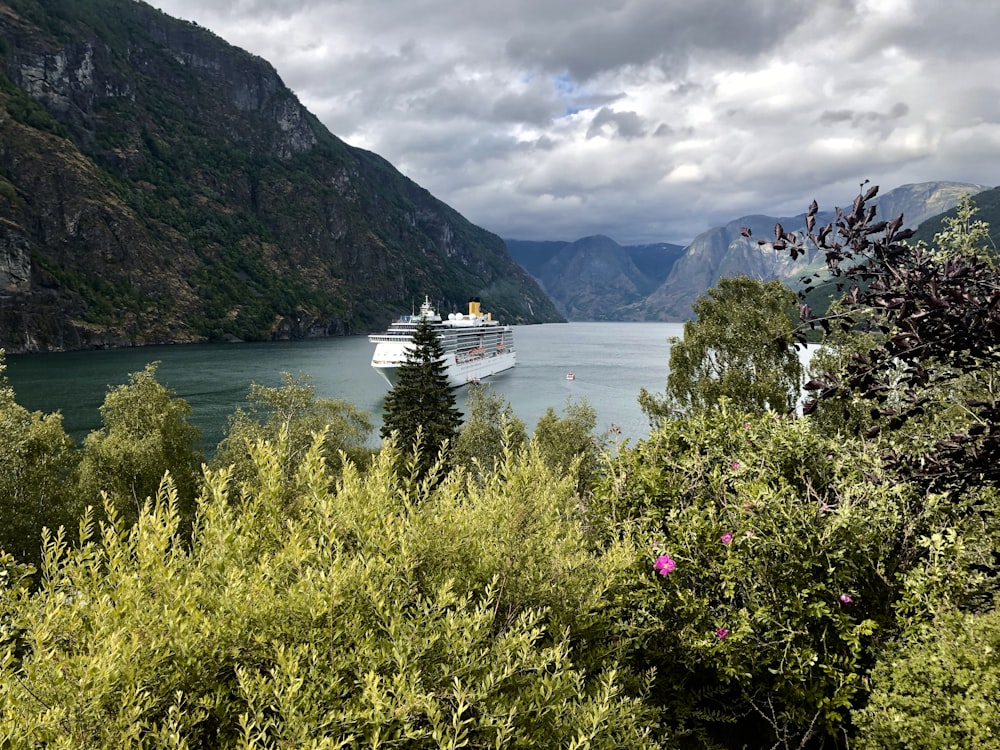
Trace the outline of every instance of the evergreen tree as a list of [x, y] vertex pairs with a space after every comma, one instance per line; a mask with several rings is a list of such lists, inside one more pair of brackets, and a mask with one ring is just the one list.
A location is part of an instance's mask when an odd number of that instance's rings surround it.
[[443, 443], [454, 444], [462, 421], [452, 388], [448, 382], [444, 360], [444, 351], [433, 325], [427, 318], [421, 318], [413, 335], [411, 348], [405, 362], [398, 368], [398, 381], [385, 399], [381, 437], [386, 438], [395, 432], [402, 451], [412, 450], [419, 438], [419, 474], [424, 474], [432, 466]]

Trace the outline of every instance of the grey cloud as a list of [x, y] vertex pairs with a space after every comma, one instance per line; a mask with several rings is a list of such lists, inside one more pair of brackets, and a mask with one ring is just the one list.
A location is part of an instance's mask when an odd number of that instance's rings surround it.
[[897, 102], [886, 112], [881, 112], [869, 110], [865, 111], [858, 111], [846, 109], [836, 110], [825, 110], [819, 115], [818, 122], [823, 125], [831, 125], [848, 122], [852, 127], [858, 127], [868, 124], [880, 124], [905, 117], [910, 111], [909, 106], [902, 102]]
[[511, 37], [506, 46], [507, 54], [518, 63], [554, 71], [568, 71], [577, 81], [587, 81], [606, 71], [653, 63], [669, 71], [681, 71], [690, 58], [704, 54], [749, 57], [775, 48], [809, 16], [809, 5], [795, 0], [781, 0], [731, 3], [727, 0], [629, 0], [603, 12], [579, 13], [566, 19], [562, 27], [532, 30]]
[[497, 121], [521, 122], [539, 125], [544, 125], [550, 123], [553, 117], [560, 114], [560, 106], [552, 96], [541, 96], [535, 93], [513, 93], [507, 92], [498, 97], [492, 104], [492, 120]]
[[684, 241], [714, 225], [748, 213], [800, 212], [814, 196], [825, 206], [851, 199], [865, 177], [886, 186], [941, 178], [993, 183], [1000, 168], [1000, 95], [994, 82], [1000, 59], [994, 38], [1000, 26], [1000, 4], [989, 0], [913, 1], [890, 4], [855, 0], [547, 0], [237, 0], [156, 0], [169, 14], [191, 19], [271, 62], [288, 85], [336, 136], [375, 151], [472, 221], [506, 237], [513, 231], [528, 239], [571, 239], [602, 232], [621, 242]]
[[594, 117], [587, 132], [588, 139], [608, 134], [609, 126], [611, 130], [621, 137], [627, 139], [639, 138], [645, 134], [641, 119], [637, 113], [629, 111], [625, 112], [616, 112], [604, 106]]
[[896, 47], [924, 60], [936, 60], [956, 62], [981, 60], [984, 51], [993, 48], [997, 41], [997, 33], [1000, 28], [1000, 4], [987, 0], [948, 0], [948, 2], [914, 2], [909, 13], [901, 12], [894, 15], [890, 24], [878, 30], [877, 44], [883, 49]]
[[856, 113], [850, 110], [827, 110], [822, 112], [818, 120], [820, 124], [828, 125], [843, 122], [849, 122], [855, 119]]

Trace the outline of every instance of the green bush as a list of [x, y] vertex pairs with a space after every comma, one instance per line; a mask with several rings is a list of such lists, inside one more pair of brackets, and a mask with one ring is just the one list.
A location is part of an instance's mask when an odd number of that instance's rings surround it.
[[1000, 704], [996, 701], [1000, 688], [1000, 612], [994, 611], [985, 614], [951, 614], [898, 652], [888, 653], [875, 671], [872, 696], [868, 706], [858, 714], [859, 736], [854, 746], [862, 750], [927, 749], [961, 748], [965, 750], [985, 750], [1000, 747]]
[[159, 362], [146, 365], [143, 371], [129, 374], [129, 383], [110, 388], [101, 407], [102, 427], [88, 434], [83, 445], [80, 463], [80, 492], [88, 503], [100, 502], [101, 493], [107, 493], [119, 513], [129, 525], [136, 520], [144, 503], [156, 495], [165, 473], [169, 472], [177, 489], [182, 517], [188, 525], [193, 517], [202, 460], [200, 430], [189, 422], [191, 406], [155, 379]]
[[645, 543], [624, 596], [623, 638], [631, 649], [634, 672], [656, 669], [653, 697], [663, 709], [663, 724], [679, 747], [816, 746], [851, 731], [851, 712], [866, 701], [865, 681], [883, 648], [930, 618], [938, 606], [967, 602], [981, 592], [982, 578], [971, 571], [983, 558], [981, 547], [965, 541], [976, 533], [971, 523], [964, 529], [962, 512], [884, 476], [874, 449], [859, 443], [848, 447], [814, 433], [808, 420], [743, 414], [724, 408], [669, 423], [614, 461], [591, 506], [593, 528], [606, 539], [625, 534]]
[[107, 524], [86, 523], [78, 549], [56, 539], [47, 549], [42, 585], [35, 594], [13, 585], [1, 588], [0, 610], [21, 648], [0, 655], [0, 735], [10, 748], [178, 748], [490, 747], [655, 748], [649, 734], [651, 719], [640, 698], [626, 697], [607, 643], [602, 658], [575, 629], [587, 622], [591, 632], [606, 633], [610, 626], [598, 627], [602, 582], [611, 576], [601, 561], [580, 552], [578, 523], [564, 507], [573, 500], [570, 486], [556, 481], [551, 496], [543, 488], [550, 477], [535, 457], [506, 464], [475, 493], [464, 496], [458, 474], [415, 504], [394, 467], [400, 462], [387, 449], [364, 477], [348, 464], [332, 492], [320, 435], [293, 478], [298, 501], [289, 508], [281, 455], [265, 443], [254, 448], [258, 491], [235, 494], [226, 471], [209, 475], [190, 547], [181, 542], [176, 494], [167, 488], [128, 531], [109, 505]]
[[538, 421], [530, 440], [538, 449], [547, 464], [557, 471], [575, 477], [577, 491], [582, 495], [588, 494], [601, 466], [601, 458], [604, 440], [595, 436], [594, 430], [597, 422], [597, 412], [585, 398], [575, 402], [567, 396], [562, 417], [558, 416], [552, 407], [547, 408], [546, 412]]
[[30, 412], [16, 402], [15, 395], [4, 374], [6, 369], [4, 351], [0, 348], [0, 550], [16, 556], [19, 561], [37, 565], [40, 560], [41, 536], [44, 526], [54, 529], [64, 524], [72, 524], [82, 507], [73, 493], [77, 459], [72, 441], [63, 428], [61, 415]]
[[511, 405], [487, 385], [472, 385], [468, 386], [468, 406], [464, 423], [454, 444], [452, 457], [455, 466], [462, 466], [472, 471], [489, 470], [502, 459], [506, 450], [520, 450], [528, 442], [524, 423], [514, 415]]
[[218, 446], [211, 464], [215, 469], [229, 467], [234, 479], [242, 483], [251, 480], [258, 472], [253, 460], [253, 446], [260, 441], [268, 441], [282, 449], [282, 469], [287, 479], [291, 479], [309, 448], [316, 433], [324, 431], [324, 458], [331, 469], [339, 467], [343, 456], [359, 464], [370, 461], [371, 452], [365, 444], [373, 428], [366, 413], [341, 400], [317, 398], [311, 379], [307, 375], [297, 378], [286, 372], [282, 374], [282, 385], [279, 389], [252, 383], [247, 397], [248, 407], [239, 409], [230, 417], [226, 434]]

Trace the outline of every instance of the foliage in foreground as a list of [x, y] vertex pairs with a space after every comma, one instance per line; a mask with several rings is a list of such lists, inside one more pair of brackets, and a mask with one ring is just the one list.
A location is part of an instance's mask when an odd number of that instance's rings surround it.
[[616, 670], [601, 602], [623, 555], [593, 556], [585, 551], [570, 484], [552, 475], [534, 454], [508, 460], [481, 485], [456, 474], [414, 504], [390, 446], [363, 477], [348, 463], [333, 492], [319, 437], [294, 476], [294, 504], [289, 504], [279, 445], [255, 448], [259, 492], [236, 493], [225, 471], [209, 475], [189, 548], [181, 541], [175, 491], [168, 483], [129, 531], [110, 505], [107, 523], [83, 522], [79, 548], [59, 538], [47, 545], [41, 587], [33, 594], [7, 574], [0, 601], [3, 633], [0, 679], [0, 734], [11, 748], [180, 748], [489, 747], [652, 748], [651, 719], [640, 698], [626, 697]]
[[916, 639], [885, 659], [874, 675], [874, 688], [870, 704], [857, 716], [860, 732], [856, 746], [864, 750], [901, 750], [905, 748], [962, 748], [966, 750], [990, 750], [1000, 745], [1000, 704], [996, 701], [1000, 688], [1000, 612], [994, 610], [986, 614], [952, 613], [925, 630]]
[[[950, 315], [985, 303], [959, 254], [923, 251], [955, 310], [909, 318], [905, 303], [873, 316], [875, 336], [858, 336], [854, 326], [825, 361], [849, 408], [796, 419], [721, 399], [684, 415], [666, 414], [648, 439], [593, 464], [598, 452], [586, 403], [559, 420], [551, 409], [527, 444], [500, 400], [483, 401], [458, 469], [447, 474], [408, 444], [402, 458], [390, 444], [365, 475], [351, 462], [330, 466], [329, 436], [320, 434], [302, 457], [302, 433], [257, 423], [241, 442], [243, 478], [227, 467], [210, 474], [191, 539], [184, 535], [179, 498], [170, 482], [131, 528], [112, 498], [104, 524], [85, 523], [79, 548], [59, 538], [48, 543], [38, 590], [29, 587], [29, 569], [0, 557], [0, 738], [10, 747], [515, 747], [817, 748], [822, 747], [994, 747], [1000, 724], [992, 705], [998, 679], [996, 470], [970, 460], [988, 454], [997, 429], [993, 383], [996, 343], [982, 337], [950, 364], [909, 349], [890, 369], [871, 370], [890, 348], [927, 336], [930, 348], [963, 342]], [[875, 264], [887, 273], [898, 260], [909, 279], [918, 273], [894, 229], [885, 228], [888, 253]], [[13, 407], [12, 394], [0, 391], [11, 435], [33, 435], [43, 420]], [[13, 487], [36, 455], [17, 439], [4, 448], [13, 468], [0, 478]], [[964, 424], [941, 405], [975, 396], [976, 419]], [[902, 452], [934, 458], [930, 477], [897, 459]], [[860, 203], [838, 229], [869, 225], [874, 215]], [[130, 398], [111, 423], [125, 424], [143, 403]], [[943, 429], [966, 429], [950, 446], [936, 443]], [[959, 482], [937, 482], [945, 464], [961, 470]], [[885, 396], [886, 407], [865, 415], [861, 407]], [[867, 424], [872, 438], [842, 439]], [[862, 311], [848, 303], [845, 314], [856, 322]], [[277, 405], [297, 392], [271, 392]]]
[[595, 494], [593, 523], [608, 539], [627, 533], [646, 546], [624, 591], [623, 641], [630, 645], [633, 670], [657, 669], [651, 699], [665, 711], [662, 720], [681, 747], [817, 747], [852, 735], [852, 712], [867, 700], [866, 683], [875, 665], [906, 634], [921, 627], [939, 611], [979, 601], [986, 583], [980, 573], [990, 562], [992, 529], [984, 531], [980, 505], [957, 506], [890, 479], [881, 466], [877, 446], [844, 446], [815, 432], [808, 420], [744, 414], [725, 408], [669, 423], [613, 462], [605, 483]]

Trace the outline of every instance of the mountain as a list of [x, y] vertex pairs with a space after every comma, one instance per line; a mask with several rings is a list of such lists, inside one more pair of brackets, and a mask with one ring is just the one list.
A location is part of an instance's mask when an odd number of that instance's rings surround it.
[[[576, 320], [630, 320], [681, 321], [691, 316], [691, 304], [722, 277], [746, 275], [764, 280], [779, 278], [794, 288], [803, 275], [819, 268], [823, 260], [813, 248], [793, 262], [787, 253], [757, 244], [759, 239], [772, 239], [775, 225], [780, 222], [786, 231], [805, 231], [804, 213], [791, 217], [746, 215], [704, 232], [685, 248], [667, 243], [624, 248], [605, 236], [590, 237], [572, 242], [542, 242], [505, 240], [513, 258], [537, 279], [567, 317]], [[939, 181], [905, 185], [884, 193], [875, 200], [880, 216], [891, 218], [903, 213], [905, 226], [916, 228], [926, 221], [929, 227], [937, 227], [925, 238], [930, 242], [934, 231], [940, 231], [941, 213], [953, 208], [964, 194], [974, 194], [982, 208], [977, 218], [989, 222], [994, 231], [994, 243], [1000, 241], [1000, 191], [969, 183]], [[833, 219], [835, 206], [816, 215], [818, 227]], [[750, 239], [741, 234], [744, 226], [752, 230]]]
[[293, 338], [357, 333], [384, 328], [391, 318], [429, 296], [445, 309], [462, 309], [470, 296], [480, 297], [485, 308], [512, 324], [563, 320], [530, 274], [514, 263], [501, 239], [475, 226], [374, 154], [342, 143], [305, 109], [267, 62], [233, 46], [194, 24], [180, 21], [136, 0], [5, 0], [0, 6], [0, 346], [11, 352], [213, 340]]
[[[972, 221], [982, 221], [989, 225], [990, 239], [995, 253], [1000, 247], [1000, 186], [976, 193], [974, 201], [977, 211]], [[933, 243], [934, 235], [944, 230], [944, 218], [955, 218], [957, 209], [953, 207], [921, 223], [910, 242], [922, 241], [929, 244]]]
[[[675, 265], [666, 281], [637, 307], [637, 314], [646, 320], [681, 320], [690, 316], [691, 304], [720, 278], [737, 275], [747, 275], [764, 280], [781, 279], [794, 287], [802, 275], [816, 269], [823, 261], [812, 248], [793, 262], [786, 251], [776, 252], [768, 246], [759, 246], [758, 239], [773, 239], [774, 225], [779, 222], [786, 231], [805, 231], [805, 213], [792, 217], [746, 216], [699, 235], [686, 250], [684, 255]], [[979, 193], [987, 187], [968, 183], [938, 181], [901, 186], [880, 195], [874, 202], [881, 217], [890, 219], [903, 213], [905, 226], [916, 228], [924, 221], [956, 205], [963, 195]], [[817, 227], [833, 220], [833, 211], [822, 211], [817, 216]], [[753, 234], [748, 238], [741, 234], [742, 227], [749, 227]]]
[[629, 320], [621, 312], [624, 307], [638, 303], [665, 281], [677, 259], [684, 251], [683, 247], [666, 243], [631, 246], [622, 246], [606, 236], [597, 235], [570, 242], [505, 240], [509, 252], [541, 285], [562, 313], [572, 320]]

